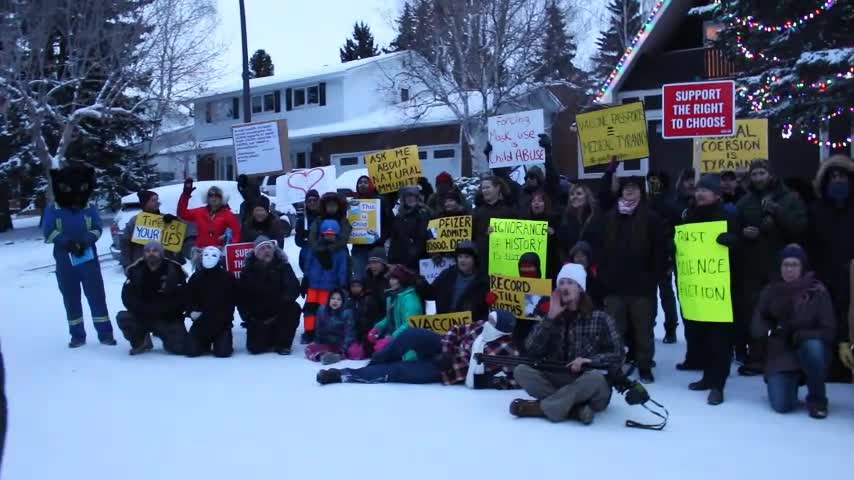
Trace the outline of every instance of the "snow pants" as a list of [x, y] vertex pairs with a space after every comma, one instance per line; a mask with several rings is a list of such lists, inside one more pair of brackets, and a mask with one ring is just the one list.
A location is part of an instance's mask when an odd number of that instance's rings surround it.
[[67, 317], [70, 335], [76, 339], [86, 339], [86, 334], [83, 319], [83, 312], [81, 298], [81, 285], [88, 302], [99, 339], [111, 338], [113, 333], [107, 309], [103, 279], [101, 273], [99, 261], [96, 259], [74, 266], [66, 259], [57, 260], [56, 277], [59, 288], [62, 295]]
[[276, 315], [267, 319], [259, 319], [249, 318], [245, 321], [247, 330], [246, 347], [251, 354], [260, 354], [283, 348], [291, 349], [299, 321], [301, 310], [296, 302], [283, 303]]
[[183, 321], [175, 319], [168, 320], [156, 319], [145, 319], [126, 311], [120, 311], [117, 315], [117, 323], [123, 334], [134, 349], [141, 346], [145, 340], [146, 335], [151, 334], [157, 337], [162, 341], [164, 350], [173, 354], [183, 354], [186, 346], [186, 339], [187, 333]]
[[[342, 376], [347, 382], [358, 383], [392, 383], [425, 384], [441, 382], [441, 371], [435, 361], [442, 351], [441, 340], [442, 336], [430, 330], [410, 328], [404, 331], [382, 350], [374, 354], [370, 363], [365, 367], [357, 369], [342, 369]], [[404, 355], [410, 351], [414, 351], [419, 359], [413, 361], [402, 361]]]
[[605, 310], [616, 322], [621, 335], [632, 353], [637, 367], [642, 368], [651, 368], [654, 355], [654, 343], [652, 306], [655, 298], [644, 296], [620, 296], [614, 295], [605, 297]]
[[315, 332], [316, 313], [320, 306], [327, 303], [330, 292], [331, 291], [318, 289], [309, 288], [305, 299], [304, 325], [303, 326], [305, 332]]
[[596, 412], [605, 410], [610, 402], [611, 394], [611, 389], [605, 378], [601, 373], [594, 371], [585, 371], [579, 375], [570, 373], [543, 372], [527, 365], [519, 365], [514, 369], [513, 377], [526, 392], [539, 401], [541, 409], [547, 418], [553, 422], [559, 422], [567, 420], [573, 408], [580, 405], [587, 404]]
[[212, 349], [214, 357], [223, 358], [230, 357], [233, 352], [233, 337], [231, 329], [228, 329], [212, 336], [191, 331], [186, 337], [185, 353], [187, 357], [197, 357], [211, 352]]

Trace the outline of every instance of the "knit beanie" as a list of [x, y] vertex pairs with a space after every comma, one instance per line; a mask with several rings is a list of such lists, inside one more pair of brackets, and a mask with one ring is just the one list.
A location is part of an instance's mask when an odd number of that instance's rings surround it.
[[646, 190], [646, 182], [644, 177], [636, 176], [629, 176], [627, 177], [621, 177], [619, 180], [619, 194], [622, 195], [623, 190], [630, 184], [636, 185], [643, 194]]
[[372, 262], [375, 261], [387, 265], [388, 263], [387, 259], [387, 255], [384, 247], [380, 246], [374, 248], [370, 250], [368, 258], [368, 262]]
[[340, 226], [337, 220], [331, 219], [326, 219], [321, 222], [320, 227], [320, 233], [324, 235], [327, 234], [332, 234], [337, 235], [340, 231]]
[[311, 198], [320, 199], [320, 195], [318, 191], [314, 189], [313, 189], [306, 191], [305, 199], [306, 201]]
[[395, 264], [390, 266], [387, 276], [390, 278], [396, 278], [402, 285], [407, 286], [413, 284], [415, 280], [415, 275], [413, 272], [403, 265]]
[[254, 242], [254, 251], [257, 252], [260, 248], [264, 246], [269, 245], [276, 248], [276, 243], [268, 237], [263, 235], [259, 235]]
[[696, 188], [698, 189], [702, 188], [711, 191], [719, 196], [722, 194], [721, 187], [721, 178], [719, 174], [709, 173], [702, 176], [696, 184]]
[[139, 199], [140, 207], [144, 208], [145, 206], [151, 198], [158, 195], [157, 193], [149, 190], [142, 190], [137, 193], [138, 199]]
[[249, 205], [250, 209], [253, 210], [257, 207], [262, 207], [266, 211], [270, 212], [270, 202], [269, 198], [263, 195], [261, 195], [256, 198], [252, 199]]
[[769, 161], [765, 159], [756, 159], [751, 162], [748, 173], [749, 174], [758, 169], [763, 169], [772, 174], [771, 166]]
[[155, 251], [159, 252], [161, 256], [164, 254], [164, 247], [159, 241], [153, 240], [145, 244], [143, 250], [144, 252]]
[[457, 245], [454, 252], [454, 255], [467, 254], [477, 258], [477, 248], [475, 244], [470, 240], [461, 240]]
[[808, 265], [808, 258], [803, 248], [799, 245], [794, 243], [788, 245], [782, 249], [779, 256], [779, 261], [781, 265], [786, 258], [795, 258], [799, 260], [801, 264], [803, 272], [806, 272]]
[[592, 260], [593, 251], [591, 245], [586, 241], [580, 240], [573, 246], [569, 253], [570, 259], [574, 257], [576, 253], [580, 252], [585, 254], [589, 260]]
[[400, 188], [399, 193], [401, 200], [405, 199], [408, 196], [415, 196], [416, 198], [420, 195], [420, 191], [419, 187], [411, 185], [407, 185]]
[[443, 171], [437, 175], [435, 179], [435, 183], [437, 186], [441, 184], [453, 184], [453, 178], [449, 172]]
[[492, 322], [496, 329], [500, 332], [508, 334], [512, 334], [515, 330], [516, 320], [515, 316], [507, 310], [496, 310], [489, 313], [488, 320]]
[[586, 283], [587, 273], [582, 265], [571, 263], [566, 263], [561, 269], [557, 276], [557, 280], [558, 284], [562, 279], [570, 279], [576, 282], [580, 286], [582, 290], [586, 290]]

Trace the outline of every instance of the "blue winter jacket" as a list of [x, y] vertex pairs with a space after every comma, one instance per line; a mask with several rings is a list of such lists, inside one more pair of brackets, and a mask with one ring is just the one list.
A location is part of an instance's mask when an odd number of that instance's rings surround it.
[[317, 316], [315, 334], [315, 342], [319, 344], [335, 346], [339, 347], [343, 350], [356, 341], [355, 325], [351, 310], [343, 307], [336, 311], [330, 309], [327, 305], [323, 305], [318, 309]]
[[331, 256], [331, 268], [326, 270], [317, 255], [313, 250], [309, 249], [307, 256], [305, 274], [308, 280], [308, 288], [317, 289], [330, 291], [336, 288], [345, 288], [348, 283], [348, 254], [347, 249], [341, 249], [334, 251], [321, 253], [318, 255], [327, 255]]
[[101, 220], [96, 209], [92, 206], [82, 209], [61, 208], [55, 205], [51, 205], [44, 211], [43, 226], [43, 231], [45, 242], [54, 244], [53, 254], [58, 263], [70, 263], [69, 253], [74, 242], [80, 243], [87, 247], [92, 247], [96, 259], [98, 254], [95, 245], [102, 232]]

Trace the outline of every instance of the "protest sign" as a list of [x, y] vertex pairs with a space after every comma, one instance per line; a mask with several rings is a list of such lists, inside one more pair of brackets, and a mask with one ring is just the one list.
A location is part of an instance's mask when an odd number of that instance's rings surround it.
[[348, 243], [356, 245], [363, 245], [372, 244], [380, 238], [381, 234], [381, 218], [380, 211], [381, 199], [349, 199], [348, 219], [352, 228]]
[[177, 253], [181, 251], [186, 233], [187, 226], [182, 222], [175, 220], [166, 225], [162, 216], [143, 212], [137, 215], [131, 241], [133, 243], [144, 245], [151, 241], [157, 241], [161, 243], [166, 251]]
[[731, 136], [735, 134], [735, 89], [733, 80], [715, 81], [671, 84], [663, 85], [662, 90], [662, 137], [666, 139], [677, 138]]
[[747, 171], [751, 162], [756, 159], [768, 159], [768, 119], [738, 119], [736, 123], [736, 135], [732, 137], [710, 137], [694, 139], [694, 166], [701, 174], [708, 173], [717, 173], [728, 170], [735, 171]]
[[545, 150], [539, 146], [539, 135], [544, 133], [544, 121], [543, 110], [532, 110], [496, 116], [488, 118], [488, 131], [489, 141], [493, 148], [489, 161], [489, 168], [511, 167], [521, 165], [543, 163], [545, 159]]
[[609, 163], [614, 156], [620, 161], [644, 158], [649, 157], [649, 150], [647, 134], [647, 126], [643, 104], [639, 101], [576, 115], [576, 123], [578, 132], [583, 164], [586, 167]]
[[432, 235], [432, 239], [427, 240], [427, 253], [436, 253], [453, 252], [456, 248], [459, 242], [465, 240], [471, 240], [472, 234], [472, 215], [462, 216], [446, 217], [433, 220], [428, 223], [428, 229]]
[[437, 333], [444, 334], [454, 327], [460, 325], [468, 324], [472, 322], [472, 314], [469, 310], [465, 312], [460, 312], [432, 315], [421, 315], [409, 317], [409, 326], [412, 328], [418, 328], [431, 330]]
[[536, 312], [541, 302], [549, 299], [551, 294], [551, 280], [547, 279], [525, 278], [514, 276], [490, 275], [490, 291], [496, 295], [496, 302], [490, 306], [492, 310], [502, 309], [511, 312], [518, 318], [532, 320], [540, 320]]
[[717, 236], [727, 231], [727, 221], [718, 221], [690, 224], [676, 227], [675, 237], [678, 296], [684, 318], [697, 321], [725, 323], [729, 323], [733, 321], [729, 255], [729, 249], [717, 243]]
[[281, 119], [272, 121], [260, 122], [232, 126], [232, 137], [235, 155], [235, 161], [237, 172], [241, 174], [252, 175], [267, 175], [289, 170], [290, 156], [288, 141], [287, 120]]
[[379, 193], [395, 193], [403, 186], [410, 185], [416, 185], [419, 178], [423, 176], [417, 145], [411, 145], [378, 152], [364, 156], [369, 174], [376, 188]]
[[452, 258], [446, 257], [442, 257], [436, 262], [432, 259], [425, 259], [419, 260], [419, 274], [424, 277], [429, 284], [432, 284], [439, 275], [445, 270], [455, 265], [455, 260]]
[[244, 265], [244, 262], [248, 254], [254, 250], [254, 242], [244, 242], [242, 243], [229, 244], [225, 246], [226, 270], [231, 273], [236, 277], [238, 277]]
[[493, 219], [489, 222], [493, 232], [489, 234], [489, 249], [488, 270], [489, 274], [519, 276], [518, 260], [525, 253], [532, 252], [539, 255], [541, 276], [545, 278], [547, 247], [548, 223], [544, 221], [535, 221], [508, 219]]
[[337, 192], [336, 179], [336, 169], [334, 165], [328, 166], [294, 170], [284, 175], [280, 176], [276, 179], [276, 199], [278, 204], [291, 204], [304, 202], [306, 193], [312, 189], [318, 191], [319, 195], [330, 192]]

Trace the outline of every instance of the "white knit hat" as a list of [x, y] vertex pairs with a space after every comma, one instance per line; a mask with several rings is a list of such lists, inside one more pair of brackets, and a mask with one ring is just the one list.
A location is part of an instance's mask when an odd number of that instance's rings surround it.
[[580, 286], [582, 290], [586, 291], [586, 283], [587, 273], [582, 265], [573, 263], [566, 263], [561, 269], [557, 276], [557, 282], [559, 283], [561, 279], [570, 279], [576, 282]]

